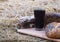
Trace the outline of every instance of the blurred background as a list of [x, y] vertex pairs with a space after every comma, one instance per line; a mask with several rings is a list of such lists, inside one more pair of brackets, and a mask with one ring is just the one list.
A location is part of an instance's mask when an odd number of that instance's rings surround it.
[[[41, 40], [40, 38], [30, 37], [29, 35], [28, 37], [26, 35], [18, 34], [19, 33], [13, 32], [13, 30], [11, 31], [11, 29], [7, 29], [7, 28], [15, 28], [18, 22], [20, 20], [20, 18], [25, 16], [33, 16], [34, 15], [34, 9], [35, 7], [42, 8], [46, 10], [46, 14], [48, 14], [48, 13], [60, 13], [60, 0], [0, 0], [0, 28], [3, 28], [2, 30], [0, 29], [1, 34], [0, 35], [1, 35], [0, 39], [2, 39], [3, 40], [4, 39], [4, 40], [9, 38], [9, 39], [15, 39], [15, 40], [18, 39], [18, 40], [25, 40], [26, 39], [26, 40], [31, 40], [31, 42], [35, 41], [34, 42], [36, 42], [39, 41], [40, 42], [40, 40], [46, 42], [45, 40]], [[11, 34], [13, 34], [11, 35]], [[2, 35], [4, 35], [2, 36]], [[36, 40], [38, 40], [36, 41]], [[7, 29], [7, 30], [6, 30]], [[4, 30], [5, 30], [5, 31]], [[10, 31], [9, 30], [10, 30]], [[2, 31], [2, 32], [1, 32]], [[9, 32], [8, 31], [9, 31]], [[10, 35], [10, 36], [9, 36]], [[48, 42], [49, 42], [49, 41]]]

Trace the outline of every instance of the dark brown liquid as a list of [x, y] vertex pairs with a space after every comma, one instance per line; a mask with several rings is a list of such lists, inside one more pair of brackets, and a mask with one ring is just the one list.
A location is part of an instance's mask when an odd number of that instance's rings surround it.
[[45, 14], [45, 10], [34, 10], [35, 22], [35, 27], [38, 28], [43, 28], [44, 26], [44, 20]]

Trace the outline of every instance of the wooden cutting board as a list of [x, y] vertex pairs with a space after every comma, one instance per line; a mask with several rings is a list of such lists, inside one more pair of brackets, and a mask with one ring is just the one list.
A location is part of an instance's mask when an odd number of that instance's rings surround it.
[[56, 39], [48, 38], [45, 33], [45, 31], [36, 31], [35, 28], [31, 28], [27, 29], [17, 29], [17, 32], [20, 33], [29, 35], [37, 37], [44, 39], [53, 41], [60, 42], [60, 39]]

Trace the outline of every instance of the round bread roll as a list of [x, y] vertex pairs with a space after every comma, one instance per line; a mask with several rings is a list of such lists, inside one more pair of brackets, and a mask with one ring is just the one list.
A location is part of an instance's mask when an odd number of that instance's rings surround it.
[[60, 39], [60, 23], [56, 22], [51, 22], [53, 23], [49, 23], [46, 27], [46, 31], [45, 29], [47, 37], [51, 38]]

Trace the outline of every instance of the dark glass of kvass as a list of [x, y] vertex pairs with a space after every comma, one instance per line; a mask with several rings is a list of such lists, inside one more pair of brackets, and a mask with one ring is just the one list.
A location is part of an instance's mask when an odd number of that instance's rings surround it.
[[44, 26], [44, 22], [45, 14], [45, 10], [41, 9], [35, 9], [34, 11], [35, 23], [35, 27], [37, 31], [38, 29], [38, 31], [42, 30]]

